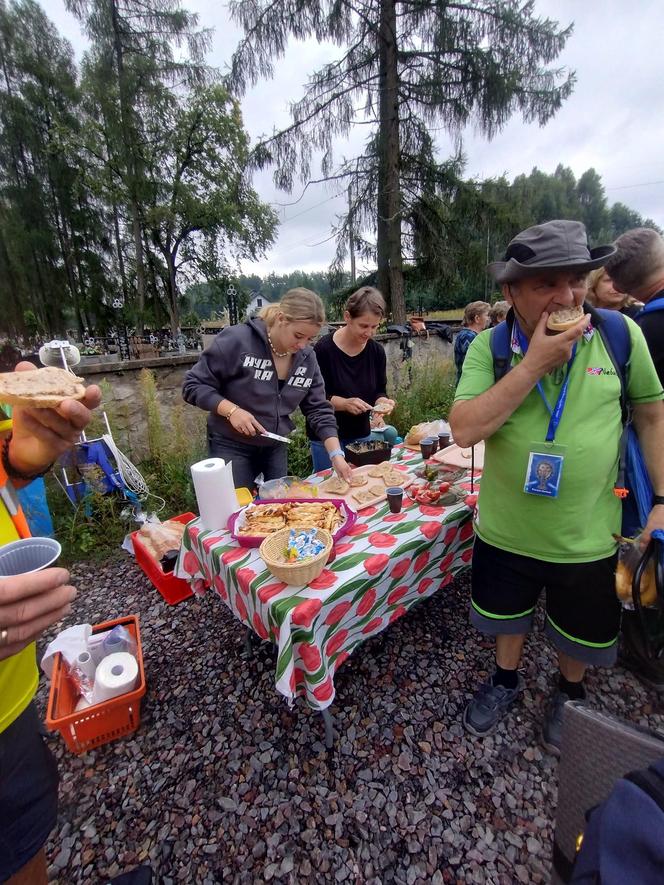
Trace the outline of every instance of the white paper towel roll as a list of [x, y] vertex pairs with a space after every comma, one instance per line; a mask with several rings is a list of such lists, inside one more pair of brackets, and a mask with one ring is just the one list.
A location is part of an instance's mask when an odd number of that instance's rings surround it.
[[96, 668], [95, 679], [92, 695], [92, 705], [117, 697], [134, 689], [138, 678], [138, 664], [134, 656], [126, 652], [118, 652], [110, 655], [103, 659]]
[[209, 531], [225, 529], [229, 518], [238, 508], [237, 499], [234, 486], [231, 461], [226, 464], [222, 458], [210, 458], [193, 464], [191, 468], [192, 477], [198, 505], [199, 512], [204, 528]]

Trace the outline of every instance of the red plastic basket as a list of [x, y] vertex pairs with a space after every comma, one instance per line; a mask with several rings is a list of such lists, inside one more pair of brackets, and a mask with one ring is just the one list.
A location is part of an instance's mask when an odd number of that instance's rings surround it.
[[[174, 605], [192, 596], [193, 592], [188, 581], [176, 577], [172, 574], [164, 573], [160, 565], [149, 553], [140, 540], [140, 535], [138, 531], [132, 533], [132, 541], [136, 560], [140, 567], [168, 604]], [[196, 517], [192, 511], [170, 518], [174, 521], [186, 524]]]
[[79, 696], [68, 674], [67, 667], [60, 653], [55, 654], [47, 711], [46, 722], [48, 729], [60, 732], [68, 748], [75, 754], [80, 754], [134, 732], [140, 724], [141, 699], [146, 690], [146, 685], [138, 616], [131, 615], [99, 624], [92, 629], [93, 634], [103, 632], [119, 625], [125, 626], [137, 643], [136, 654], [139, 671], [138, 685], [134, 690], [118, 697], [86, 708], [78, 713], [74, 711]]

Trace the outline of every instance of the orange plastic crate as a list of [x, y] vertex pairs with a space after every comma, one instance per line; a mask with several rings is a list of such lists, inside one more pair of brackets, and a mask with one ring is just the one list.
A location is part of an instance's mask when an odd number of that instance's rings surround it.
[[146, 687], [138, 615], [130, 615], [99, 624], [92, 628], [92, 634], [103, 632], [119, 625], [125, 626], [137, 643], [136, 655], [139, 671], [138, 685], [134, 690], [118, 697], [87, 708], [79, 712], [75, 712], [78, 695], [68, 674], [68, 669], [59, 652], [55, 655], [47, 710], [46, 723], [47, 729], [60, 732], [68, 748], [75, 754], [80, 754], [134, 732], [140, 724], [141, 699], [145, 693]]
[[[132, 532], [132, 541], [136, 560], [140, 567], [168, 604], [174, 605], [193, 595], [190, 584], [185, 580], [170, 574], [164, 573], [159, 564], [149, 553], [141, 542], [139, 532]], [[186, 524], [196, 517], [192, 511], [170, 518], [174, 521]]]

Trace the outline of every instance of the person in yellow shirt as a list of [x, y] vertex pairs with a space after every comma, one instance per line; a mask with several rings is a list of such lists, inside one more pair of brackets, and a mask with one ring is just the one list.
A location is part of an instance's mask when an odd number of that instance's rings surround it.
[[[56, 820], [58, 779], [55, 763], [40, 734], [38, 718], [33, 700], [38, 681], [35, 640], [44, 630], [67, 614], [76, 595], [66, 570], [54, 567], [38, 572], [0, 580], [0, 881], [16, 885], [40, 885], [47, 882], [44, 844]], [[0, 507], [0, 545], [30, 534], [26, 521], [16, 501], [15, 489], [44, 474], [59, 456], [74, 444], [91, 419], [91, 412], [102, 400], [98, 386], [90, 385], [83, 401], [66, 400], [56, 409], [35, 409], [14, 407], [12, 433], [2, 442], [0, 452], [0, 485], [2, 492]], [[20, 363], [16, 370], [35, 369], [31, 363]]]

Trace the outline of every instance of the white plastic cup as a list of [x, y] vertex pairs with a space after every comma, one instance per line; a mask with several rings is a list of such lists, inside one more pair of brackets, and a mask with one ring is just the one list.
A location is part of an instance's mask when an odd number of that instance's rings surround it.
[[45, 537], [31, 537], [12, 542], [0, 548], [0, 578], [4, 578], [37, 572], [50, 566], [59, 558], [61, 551], [61, 544], [54, 539]]

